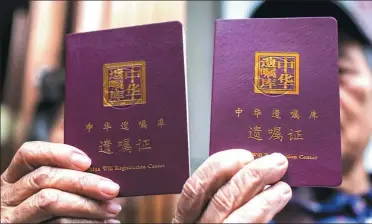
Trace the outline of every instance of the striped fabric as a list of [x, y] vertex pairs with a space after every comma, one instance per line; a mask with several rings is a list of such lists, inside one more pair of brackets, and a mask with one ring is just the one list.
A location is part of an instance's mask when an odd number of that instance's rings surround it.
[[[310, 218], [316, 223], [372, 223], [372, 187], [367, 194], [361, 195], [352, 195], [339, 191], [327, 189], [326, 194], [326, 199], [322, 200], [316, 199], [315, 195], [320, 191], [325, 190], [320, 188], [310, 189], [312, 197], [304, 198], [298, 197], [294, 194], [293, 198], [288, 206], [295, 207], [300, 210], [302, 215]], [[288, 216], [290, 222], [291, 216]], [[275, 223], [273, 220], [269, 223]]]
[[326, 201], [322, 202], [316, 201], [299, 201], [294, 200], [291, 202], [299, 206], [308, 214], [309, 214], [316, 223], [366, 223], [369, 221], [371, 224], [372, 216], [372, 188], [369, 193], [364, 195], [359, 196], [351, 195], [341, 192], [336, 192], [331, 198]]

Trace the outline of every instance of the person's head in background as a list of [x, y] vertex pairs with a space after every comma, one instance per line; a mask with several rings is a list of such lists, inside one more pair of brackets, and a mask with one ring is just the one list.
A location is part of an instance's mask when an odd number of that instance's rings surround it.
[[361, 193], [368, 190], [370, 186], [367, 173], [364, 168], [364, 151], [366, 148], [372, 132], [372, 73], [367, 62], [367, 56], [365, 48], [370, 47], [370, 42], [345, 11], [333, 3], [326, 1], [295, 1], [289, 2], [273, 1], [263, 3], [249, 16], [252, 18], [267, 18], [290, 17], [333, 17], [338, 21], [339, 37], [340, 98], [341, 128], [341, 137], [343, 172], [343, 182], [340, 188], [351, 193]]

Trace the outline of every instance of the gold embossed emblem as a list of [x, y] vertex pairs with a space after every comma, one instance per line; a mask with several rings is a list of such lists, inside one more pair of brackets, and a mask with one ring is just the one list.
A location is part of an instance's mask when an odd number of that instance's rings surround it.
[[299, 54], [290, 52], [256, 52], [255, 57], [255, 67], [254, 90], [255, 93], [266, 94], [299, 94]]
[[126, 62], [106, 64], [103, 67], [104, 78], [103, 83], [103, 104], [105, 107], [118, 106], [123, 106], [141, 104], [146, 104], [146, 65], [145, 61], [133, 61], [131, 62]]

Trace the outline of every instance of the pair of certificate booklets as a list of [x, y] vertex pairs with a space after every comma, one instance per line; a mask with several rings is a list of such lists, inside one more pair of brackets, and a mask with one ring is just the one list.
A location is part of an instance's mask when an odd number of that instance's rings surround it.
[[[338, 38], [337, 21], [333, 18], [282, 18], [278, 19], [256, 19], [216, 20], [215, 27], [210, 136], [210, 155], [227, 149], [247, 149], [257, 158], [276, 152], [282, 153], [288, 158], [289, 168], [283, 180], [294, 187], [337, 187], [341, 182], [341, 158], [338, 57]], [[65, 115], [65, 143], [85, 151], [93, 161], [89, 171], [111, 179], [121, 185], [119, 197], [167, 194], [179, 194], [190, 175], [190, 165], [188, 127], [187, 86], [185, 66], [185, 51], [182, 24], [177, 21], [66, 35], [66, 69], [67, 73]]]

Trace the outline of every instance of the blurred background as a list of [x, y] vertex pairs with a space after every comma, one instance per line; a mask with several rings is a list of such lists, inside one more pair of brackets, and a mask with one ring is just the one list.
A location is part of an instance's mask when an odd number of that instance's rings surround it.
[[[68, 33], [82, 32], [175, 20], [181, 21], [184, 25], [186, 33], [186, 54], [190, 127], [190, 145], [191, 167], [192, 173], [208, 157], [209, 141], [209, 126], [212, 74], [212, 66], [214, 23], [216, 19], [224, 18], [228, 19], [247, 18], [259, 2], [255, 1], [37, 1], [15, 0], [2, 3], [1, 9], [1, 67], [0, 76], [1, 84], [0, 88], [1, 110], [1, 165], [2, 173], [8, 165], [16, 150], [23, 142], [31, 140], [39, 140], [57, 142], [63, 142], [63, 102], [65, 73], [64, 72], [64, 35]], [[170, 222], [178, 195], [166, 195], [164, 196], [138, 197], [120, 199], [124, 206], [119, 218], [123, 222]], [[342, 1], [370, 36], [372, 36], [372, 1]], [[372, 171], [372, 167], [367, 161], [372, 161], [372, 142], [366, 152], [366, 167]]]

